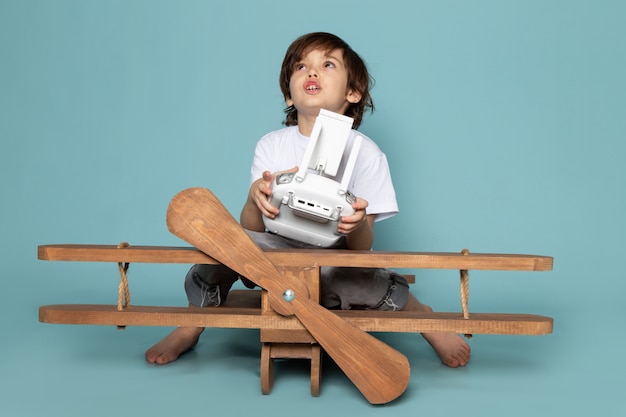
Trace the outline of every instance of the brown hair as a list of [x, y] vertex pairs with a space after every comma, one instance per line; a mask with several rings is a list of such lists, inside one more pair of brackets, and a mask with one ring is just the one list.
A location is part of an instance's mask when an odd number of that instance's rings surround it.
[[[279, 81], [281, 91], [285, 99], [290, 98], [290, 80], [297, 64], [309, 51], [316, 50], [331, 51], [337, 49], [343, 49], [343, 57], [348, 73], [348, 90], [352, 90], [361, 94], [359, 102], [350, 104], [344, 115], [354, 118], [353, 128], [357, 129], [361, 124], [364, 112], [367, 110], [374, 111], [373, 101], [369, 91], [374, 82], [369, 74], [366, 64], [356, 52], [344, 41], [333, 34], [322, 32], [316, 32], [300, 36], [288, 48], [282, 64]], [[284, 124], [288, 126], [297, 125], [298, 121], [297, 109], [293, 105], [285, 108], [286, 117]]]

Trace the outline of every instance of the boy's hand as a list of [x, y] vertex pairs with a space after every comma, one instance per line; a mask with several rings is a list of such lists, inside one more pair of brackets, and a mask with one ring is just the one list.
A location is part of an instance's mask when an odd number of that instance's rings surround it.
[[297, 172], [298, 166], [291, 169], [274, 173], [270, 173], [269, 171], [264, 171], [261, 178], [254, 182], [251, 186], [249, 192], [248, 200], [254, 204], [258, 208], [262, 215], [272, 219], [279, 213], [279, 209], [270, 205], [269, 197], [272, 193], [272, 183], [277, 175], [287, 172]]
[[352, 204], [352, 208], [356, 211], [352, 215], [348, 216], [342, 216], [338, 225], [338, 232], [347, 235], [359, 228], [367, 223], [367, 218], [366, 209], [369, 203], [365, 200], [357, 197], [356, 201]]

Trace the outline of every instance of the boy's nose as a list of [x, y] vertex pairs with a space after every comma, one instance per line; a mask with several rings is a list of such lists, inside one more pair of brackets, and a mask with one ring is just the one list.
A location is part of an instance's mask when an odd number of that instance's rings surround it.
[[308, 75], [309, 78], [318, 78], [318, 75], [316, 70], [312, 69], [310, 69]]

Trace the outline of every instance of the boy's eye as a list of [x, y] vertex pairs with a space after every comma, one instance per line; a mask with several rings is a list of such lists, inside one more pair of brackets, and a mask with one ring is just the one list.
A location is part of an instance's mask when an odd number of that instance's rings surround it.
[[295, 70], [298, 71], [306, 69], [306, 66], [303, 64], [298, 64], [295, 66]]
[[329, 61], [327, 61], [326, 63], [325, 61], [324, 67], [327, 68], [335, 68], [335, 64], [333, 62]]

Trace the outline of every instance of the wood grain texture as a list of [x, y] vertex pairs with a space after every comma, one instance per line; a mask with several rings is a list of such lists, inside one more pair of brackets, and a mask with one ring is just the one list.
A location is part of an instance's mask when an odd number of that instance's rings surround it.
[[[424, 269], [526, 271], [550, 271], [554, 264], [550, 256], [482, 253], [356, 251], [316, 249], [259, 250], [242, 230], [211, 193], [208, 204], [217, 204], [218, 218], [227, 218], [227, 222], [215, 222], [198, 213], [207, 210], [205, 205], [200, 209], [195, 198], [183, 199], [181, 206], [175, 207], [175, 229], [182, 225], [182, 229], [170, 230], [189, 243], [207, 251], [211, 256], [194, 247], [172, 246], [135, 246], [68, 244], [42, 245], [38, 247], [38, 259], [50, 261], [207, 264], [223, 263], [270, 291], [248, 290], [233, 290], [226, 303], [218, 308], [131, 306], [121, 310], [115, 305], [50, 305], [39, 308], [39, 319], [43, 323], [126, 326], [185, 326], [259, 329], [263, 348], [261, 358], [261, 387], [264, 394], [270, 393], [273, 382], [273, 359], [280, 357], [298, 357], [311, 359], [311, 394], [319, 396], [321, 373], [319, 342], [371, 403], [386, 403], [396, 398], [405, 390], [410, 370], [405, 357], [365, 332], [449, 332], [463, 334], [544, 335], [552, 332], [553, 321], [550, 317], [522, 314], [470, 313], [467, 319], [460, 313], [431, 313], [364, 311], [329, 311], [319, 306], [319, 266], [328, 266]], [[287, 303], [281, 297], [286, 288], [295, 289], [297, 296], [295, 302]], [[381, 354], [389, 365], [384, 369], [373, 362], [380, 361]], [[198, 189], [203, 203], [207, 203], [205, 189]], [[173, 226], [168, 209], [168, 228]], [[408, 276], [410, 283], [414, 282], [414, 276]]]
[[[352, 325], [323, 307], [316, 301], [309, 298], [309, 292], [305, 284], [294, 275], [283, 273], [250, 238], [213, 193], [204, 188], [191, 188], [179, 193], [171, 200], [166, 217], [168, 228], [171, 232], [268, 291], [272, 309], [284, 315], [294, 314], [304, 326], [371, 404], [383, 404], [394, 400], [406, 390], [410, 376], [410, 367], [407, 359], [404, 355], [383, 342]], [[292, 300], [283, 299], [283, 294], [289, 290], [296, 294]]]
[[[542, 271], [552, 270], [553, 258], [548, 256], [515, 254], [501, 254], [471, 253], [465, 256], [460, 253], [436, 252], [360, 251], [317, 249], [289, 249], [271, 250], [264, 250], [265, 256], [275, 265], [296, 267], [315, 266], [346, 266], [429, 269], [440, 269]], [[215, 264], [220, 263], [194, 247], [148, 246], [134, 246], [119, 248], [115, 245], [81, 244], [51, 244], [38, 246], [38, 259], [52, 261], [115, 262], [158, 263]]]
[[[225, 307], [207, 308], [148, 306], [132, 306], [119, 311], [116, 305], [64, 304], [42, 306], [39, 310], [39, 320], [44, 323], [53, 324], [107, 325], [116, 326], [179, 326], [263, 329], [273, 336], [269, 341], [288, 343], [313, 343], [318, 338], [295, 337], [293, 332], [305, 330], [301, 322], [294, 318], [286, 318], [280, 315], [262, 316], [259, 308]], [[332, 311], [333, 314], [363, 331], [372, 332], [398, 332], [402, 333], [447, 332], [465, 334], [545, 335], [552, 332], [553, 320], [544, 316], [516, 314], [472, 313], [469, 319], [464, 319], [461, 313], [419, 313], [397, 312], [347, 311]]]

